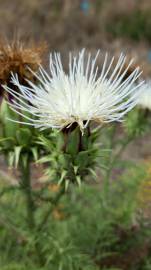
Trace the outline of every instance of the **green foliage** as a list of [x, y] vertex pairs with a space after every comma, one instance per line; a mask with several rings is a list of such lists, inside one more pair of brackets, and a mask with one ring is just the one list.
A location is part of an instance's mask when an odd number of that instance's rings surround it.
[[147, 119], [145, 114], [145, 110], [138, 108], [136, 108], [130, 112], [129, 113], [126, 118], [124, 124], [125, 129], [129, 137], [134, 137], [132, 138], [138, 137], [142, 135], [146, 132], [149, 131], [149, 119]]
[[[27, 230], [25, 216], [25, 199], [17, 188], [14, 192], [5, 192], [0, 198], [0, 239], [0, 251], [1, 257], [0, 264], [0, 268], [8, 270], [11, 269], [32, 269], [77, 270], [104, 270], [123, 269], [119, 266], [115, 265], [106, 266], [106, 262], [113, 258], [117, 261], [120, 258], [128, 256], [130, 250], [141, 248], [151, 237], [149, 233], [150, 228], [144, 227], [142, 220], [139, 224], [140, 217], [138, 210], [137, 195], [141, 180], [145, 177], [144, 168], [137, 167], [123, 176], [116, 182], [111, 184], [109, 196], [110, 200], [105, 201], [105, 199], [100, 191], [100, 187], [82, 185], [81, 189], [75, 187], [68, 192], [55, 207], [55, 211], [60, 211], [60, 215], [62, 215], [62, 219], [57, 218], [52, 214], [48, 218], [41, 230], [34, 229], [31, 232]], [[35, 220], [39, 225], [44, 214], [49, 208], [49, 201], [44, 202], [39, 201], [36, 207]], [[35, 247], [35, 243], [40, 243], [44, 261], [43, 267], [38, 263]], [[133, 270], [137, 270], [138, 261], [129, 269]], [[139, 259], [142, 266], [144, 257]], [[133, 229], [137, 225], [138, 230]]]
[[13, 263], [6, 265], [0, 269], [3, 270], [25, 270], [28, 269], [24, 266], [26, 265], [22, 265], [19, 263], [14, 263], [12, 264]]
[[124, 225], [129, 226], [135, 218], [135, 213], [137, 216], [138, 200], [137, 195], [139, 191], [141, 183], [146, 176], [145, 168], [143, 168], [143, 166], [140, 167], [136, 165], [136, 166], [132, 168], [126, 173], [119, 179], [114, 182], [113, 183], [110, 189], [110, 196], [108, 201], [110, 210], [110, 215], [114, 214], [113, 215], [113, 217], [116, 217], [117, 221], [117, 223], [122, 224], [126, 224]]
[[150, 270], [151, 268], [151, 258], [150, 258], [146, 260], [143, 270]]

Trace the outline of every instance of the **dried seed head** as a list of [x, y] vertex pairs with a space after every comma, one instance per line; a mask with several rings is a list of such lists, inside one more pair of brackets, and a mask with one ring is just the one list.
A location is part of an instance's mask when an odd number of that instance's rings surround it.
[[23, 83], [27, 84], [24, 79], [34, 80], [34, 78], [33, 74], [29, 71], [28, 67], [32, 69], [33, 71], [37, 71], [38, 68], [42, 61], [42, 57], [44, 52], [46, 49], [46, 44], [40, 44], [38, 45], [33, 43], [29, 44], [24, 44], [18, 40], [15, 40], [10, 43], [11, 44], [0, 41], [0, 83], [9, 85], [10, 82], [11, 72], [16, 73], [18, 74], [19, 80]]

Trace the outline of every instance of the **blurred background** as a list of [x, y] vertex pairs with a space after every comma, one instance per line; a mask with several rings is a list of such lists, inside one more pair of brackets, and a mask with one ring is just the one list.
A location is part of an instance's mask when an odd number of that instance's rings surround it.
[[48, 44], [49, 50], [58, 50], [63, 53], [69, 50], [73, 50], [85, 47], [94, 50], [100, 48], [106, 50], [112, 50], [114, 53], [122, 50], [131, 53], [137, 57], [139, 54], [139, 61], [150, 63], [151, 59], [150, 43], [151, 41], [151, 0], [96, 0], [78, 0], [74, 1], [68, 0], [45, 0], [41, 1], [35, 0], [12, 0], [14, 1], [6, 0], [4, 1], [0, 0], [0, 21], [1, 35], [11, 40], [16, 35], [21, 39], [28, 41], [28, 40], [33, 39], [37, 41], [41, 41], [45, 40]]

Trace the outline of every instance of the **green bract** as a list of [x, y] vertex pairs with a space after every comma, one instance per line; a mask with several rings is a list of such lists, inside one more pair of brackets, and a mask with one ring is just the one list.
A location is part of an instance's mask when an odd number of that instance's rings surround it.
[[99, 135], [99, 129], [94, 129], [90, 131], [88, 128], [82, 136], [81, 132], [78, 126], [72, 131], [67, 129], [61, 132], [53, 131], [46, 137], [43, 135], [39, 137], [39, 143], [45, 148], [46, 152], [45, 156], [38, 161], [44, 163], [48, 162], [50, 168], [46, 171], [50, 177], [52, 181], [58, 182], [60, 184], [65, 184], [66, 188], [70, 183], [78, 183], [79, 186], [85, 178], [88, 174], [95, 175], [93, 170], [97, 164], [97, 158], [100, 152], [100, 148], [97, 144], [97, 140]]

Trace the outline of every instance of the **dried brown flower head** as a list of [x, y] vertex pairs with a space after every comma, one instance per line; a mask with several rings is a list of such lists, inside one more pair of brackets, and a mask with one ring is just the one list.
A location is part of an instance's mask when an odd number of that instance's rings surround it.
[[2, 41], [0, 41], [0, 83], [3, 84], [9, 84], [11, 75], [11, 72], [19, 74], [18, 75], [19, 79], [21, 82], [26, 84], [25, 79], [34, 80], [32, 73], [30, 72], [29, 71], [28, 67], [35, 71], [37, 70], [42, 61], [42, 57], [46, 48], [46, 44], [42, 44], [36, 45], [34, 43], [27, 45], [17, 40], [13, 41], [9, 44]]

